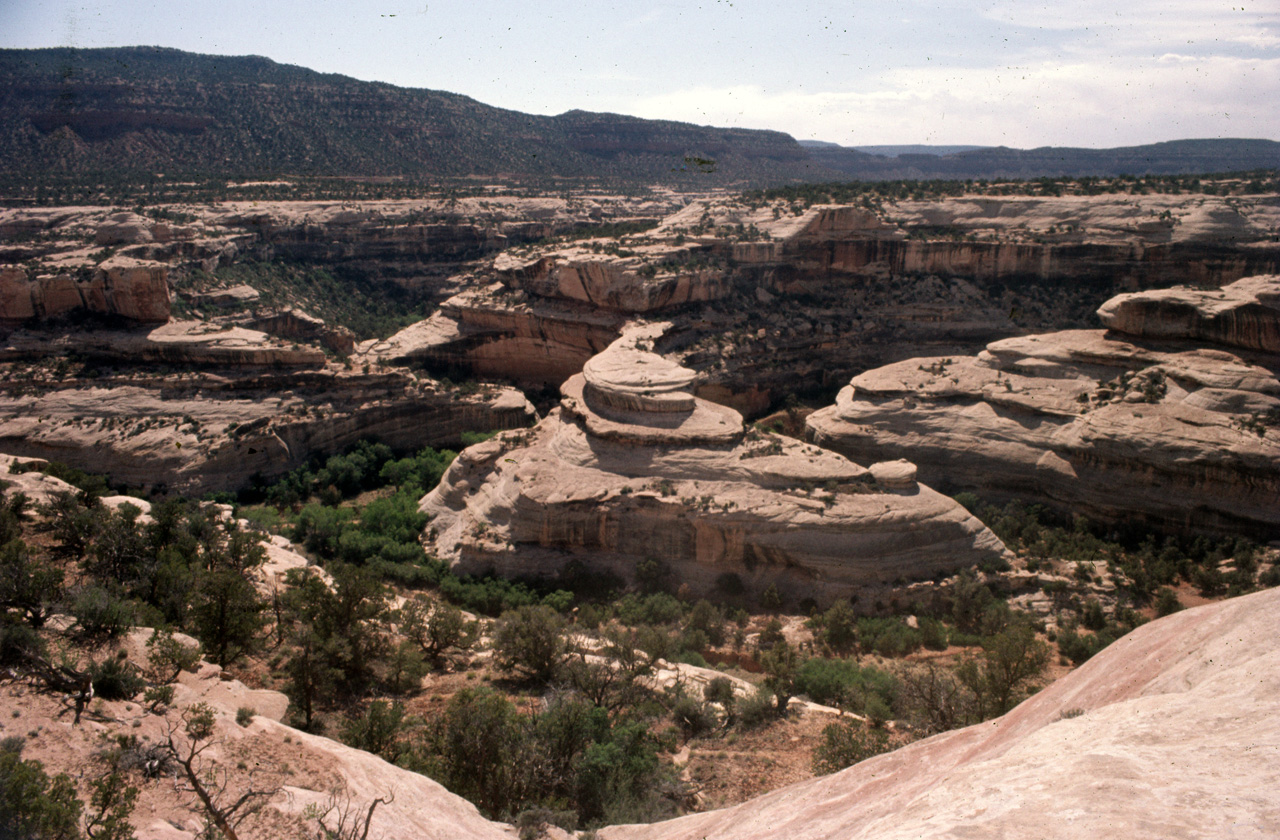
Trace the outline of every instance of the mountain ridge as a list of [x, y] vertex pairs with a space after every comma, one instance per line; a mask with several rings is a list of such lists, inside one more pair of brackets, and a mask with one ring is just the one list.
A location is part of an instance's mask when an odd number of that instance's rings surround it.
[[760, 186], [819, 181], [1182, 174], [1280, 168], [1280, 142], [1252, 139], [1181, 140], [1118, 149], [982, 148], [945, 154], [906, 151], [891, 158], [850, 147], [802, 142], [781, 131], [706, 126], [573, 109], [552, 117], [493, 107], [461, 94], [368, 81], [276, 62], [263, 56], [212, 56], [162, 47], [62, 48], [0, 51], [0, 177], [21, 182], [82, 178], [114, 180], [165, 177], [351, 176], [456, 181], [478, 178], [550, 186], [565, 182], [635, 185], [659, 183], [686, 188]]

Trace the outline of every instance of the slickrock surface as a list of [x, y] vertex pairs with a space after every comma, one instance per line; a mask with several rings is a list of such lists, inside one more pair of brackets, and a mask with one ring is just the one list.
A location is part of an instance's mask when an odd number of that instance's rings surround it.
[[427, 535], [428, 550], [453, 562], [460, 573], [493, 569], [504, 575], [552, 575], [574, 557], [629, 578], [638, 560], [659, 557], [696, 593], [709, 593], [735, 574], [749, 592], [759, 593], [772, 584], [787, 598], [829, 601], [868, 585], [955, 569], [1002, 553], [1004, 545], [964, 509], [925, 486], [895, 478], [892, 489], [878, 486], [870, 472], [838, 455], [781, 436], [745, 430], [737, 411], [693, 397], [687, 390], [694, 374], [636, 346], [663, 325], [630, 332], [563, 385], [561, 406], [531, 430], [505, 434], [463, 451], [435, 490], [422, 500], [421, 509], [433, 516]]
[[1098, 314], [1104, 326], [1121, 333], [1147, 338], [1188, 339], [1280, 354], [1280, 277], [1272, 275], [1245, 278], [1218, 290], [1165, 289], [1118, 296], [1102, 306]]
[[[918, 464], [921, 479], [950, 491], [970, 489], [994, 496], [1037, 498], [1106, 522], [1142, 518], [1173, 529], [1245, 532], [1270, 540], [1280, 533], [1280, 358], [1273, 352], [1227, 346], [1264, 347], [1276, 331], [1279, 276], [1243, 279], [1217, 292], [1174, 290], [1120, 296], [1099, 311], [1113, 327], [1159, 337], [1147, 338], [1097, 330], [1069, 331], [998, 341], [975, 357], [912, 359], [860, 374], [839, 394], [835, 405], [812, 414], [807, 421], [812, 439], [855, 460], [906, 458]], [[1204, 346], [1205, 336], [1215, 336], [1219, 346]]]
[[885, 840], [972, 837], [1031, 837], [1064, 840], [1199, 838], [1268, 838], [1280, 835], [1280, 650], [1275, 643], [1276, 616], [1280, 613], [1280, 591], [1275, 589], [1178, 613], [1139, 628], [1001, 718], [929, 738], [829, 776], [797, 784], [733, 807], [647, 826], [619, 826], [600, 831], [601, 840], [749, 840], [784, 837], [794, 840]]

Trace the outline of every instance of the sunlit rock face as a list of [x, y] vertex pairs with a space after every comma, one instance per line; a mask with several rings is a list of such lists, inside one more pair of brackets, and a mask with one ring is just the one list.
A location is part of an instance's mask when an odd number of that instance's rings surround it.
[[739, 412], [692, 396], [693, 373], [641, 348], [646, 342], [644, 331], [628, 333], [563, 385], [561, 405], [531, 430], [505, 434], [462, 452], [437, 488], [422, 500], [421, 510], [432, 515], [426, 538], [428, 550], [451, 561], [459, 572], [495, 571], [507, 575], [553, 575], [573, 559], [630, 578], [638, 561], [653, 557], [670, 565], [676, 580], [697, 595], [723, 590], [758, 594], [772, 584], [787, 599], [825, 602], [855, 594], [862, 586], [930, 576], [1001, 555], [1004, 549], [999, 540], [955, 502], [914, 481], [903, 468], [880, 470], [886, 479], [834, 453], [788, 438], [744, 428]]
[[131, 486], [168, 489], [189, 494], [240, 488], [254, 476], [275, 477], [305, 463], [313, 454], [338, 452], [364, 438], [375, 438], [401, 451], [430, 446], [457, 446], [463, 432], [528, 426], [537, 415], [523, 394], [509, 387], [485, 386], [464, 393], [402, 368], [366, 369], [328, 359], [320, 348], [281, 341], [260, 331], [191, 321], [172, 321], [161, 326], [129, 330], [15, 330], [0, 345], [0, 362], [24, 370], [40, 359], [62, 359], [71, 353], [88, 362], [84, 371], [19, 380], [0, 390], [0, 448], [15, 455], [57, 460]]
[[912, 359], [860, 374], [840, 393], [835, 404], [810, 416], [808, 426], [812, 440], [860, 461], [907, 457], [918, 464], [921, 478], [949, 491], [967, 489], [998, 497], [1021, 497], [1050, 502], [1102, 521], [1146, 520], [1176, 530], [1251, 534], [1269, 539], [1280, 533], [1280, 362], [1276, 350], [1280, 277], [1250, 277], [1211, 292], [1177, 289], [1122, 295], [1106, 303], [1098, 313], [1111, 330], [1076, 330], [1002, 340], [973, 357]]
[[0, 325], [13, 325], [50, 319], [80, 313], [114, 316], [136, 323], [163, 323], [170, 318], [170, 295], [167, 267], [161, 264], [116, 258], [86, 272], [32, 275], [22, 266], [0, 266]]
[[1280, 275], [1266, 275], [1245, 278], [1218, 289], [1197, 290], [1182, 288], [1154, 290], [1117, 296], [1103, 305], [1097, 313], [1105, 327], [1120, 333], [1150, 339], [1185, 339], [1280, 355]]
[[377, 350], [378, 355], [476, 375], [505, 377], [525, 385], [557, 387], [637, 319], [658, 316], [673, 323], [652, 349], [700, 373], [696, 394], [757, 417], [791, 395], [826, 398], [857, 372], [914, 356], [970, 355], [995, 340], [1032, 332], [1093, 325], [1097, 305], [1118, 293], [1188, 282], [1215, 288], [1246, 276], [1280, 271], [1280, 248], [1274, 241], [1280, 206], [1275, 196], [1157, 195], [1102, 195], [1060, 196], [968, 195], [878, 203], [810, 205], [733, 196], [701, 197], [666, 215], [657, 227], [627, 235], [513, 245], [476, 270], [475, 285], [450, 299], [432, 318], [430, 329], [414, 327]]

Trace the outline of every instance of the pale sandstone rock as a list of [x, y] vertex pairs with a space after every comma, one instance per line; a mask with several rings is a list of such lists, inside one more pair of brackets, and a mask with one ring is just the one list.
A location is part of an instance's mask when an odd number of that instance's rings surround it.
[[[180, 363], [189, 369], [179, 374], [150, 374], [136, 370], [122, 377], [44, 382], [37, 387], [0, 391], [0, 447], [16, 455], [54, 459], [129, 484], [193, 493], [241, 487], [256, 473], [269, 478], [303, 464], [314, 452], [334, 453], [362, 438], [375, 437], [400, 450], [458, 444], [462, 432], [526, 426], [537, 416], [520, 391], [491, 386], [464, 395], [395, 367], [366, 373], [325, 362], [323, 353], [312, 346], [287, 346], [257, 331], [213, 328], [194, 322], [174, 322], [147, 332], [71, 332], [53, 337], [15, 332], [0, 353], [22, 358], [64, 354], [71, 348], [83, 355], [138, 364], [142, 362]], [[216, 373], [202, 368], [218, 364]]]
[[243, 486], [254, 473], [275, 477], [306, 462], [313, 452], [337, 452], [363, 438], [375, 437], [399, 449], [456, 445], [462, 431], [522, 427], [536, 415], [521, 392], [503, 388], [464, 397], [421, 386], [401, 374], [344, 377], [330, 374], [303, 381], [269, 377], [257, 382], [207, 382], [205, 388], [159, 382], [141, 386], [84, 387], [19, 398], [0, 394], [0, 446], [12, 452], [58, 460], [130, 484], [192, 494]]
[[[19, 712], [23, 732], [38, 726], [41, 735], [26, 740], [23, 757], [40, 761], [49, 772], [67, 772], [74, 777], [84, 772], [86, 759], [117, 736], [130, 736], [145, 744], [165, 743], [169, 731], [182, 732], [181, 711], [194, 703], [205, 702], [214, 711], [214, 735], [201, 757], [201, 768], [226, 773], [236, 794], [252, 770], [254, 782], [263, 786], [286, 785], [239, 828], [241, 837], [262, 838], [315, 836], [315, 822], [308, 816], [307, 805], [327, 806], [336, 792], [338, 801], [356, 807], [363, 815], [374, 798], [394, 797], [394, 801], [376, 808], [368, 837], [428, 838], [432, 840], [514, 840], [513, 828], [484, 819], [475, 807], [425, 776], [395, 766], [375, 756], [320, 736], [301, 732], [277, 721], [286, 714], [287, 700], [280, 692], [250, 689], [206, 662], [197, 673], [182, 673], [177, 681], [173, 705], [157, 715], [133, 700], [100, 702], [102, 717], [87, 716], [76, 726], [61, 698], [27, 689], [11, 680], [2, 685], [6, 712]], [[168, 778], [137, 783], [139, 793], [130, 821], [139, 840], [193, 840], [202, 833], [203, 813], [198, 803]], [[152, 631], [138, 628], [123, 644], [134, 663], [145, 663], [145, 642]], [[237, 722], [237, 712], [243, 706], [256, 712], [247, 726]]]
[[1128, 335], [1160, 339], [1189, 339], [1280, 354], [1280, 275], [1247, 277], [1216, 290], [1165, 289], [1122, 295], [1112, 299], [1101, 307], [1098, 314], [1104, 326]]
[[[0, 480], [6, 483], [1, 492], [6, 496], [22, 492], [32, 505], [45, 505], [50, 503], [54, 497], [63, 493], [77, 493], [77, 488], [64, 481], [37, 471], [33, 468], [47, 466], [48, 461], [41, 458], [17, 457], [7, 454], [0, 453]], [[32, 467], [31, 471], [17, 471], [20, 466]]]
[[[732, 572], [757, 594], [773, 583], [786, 597], [827, 601], [850, 595], [863, 586], [960, 568], [1004, 552], [999, 540], [954, 502], [923, 486], [887, 493], [877, 490], [865, 469], [837, 455], [778, 435], [744, 431], [740, 415], [677, 390], [689, 377], [659, 357], [636, 349], [633, 333], [618, 340], [591, 369], [591, 378], [578, 374], [563, 385], [561, 406], [531, 430], [507, 434], [465, 450], [419, 507], [433, 517], [428, 529], [427, 548], [466, 574], [492, 568], [503, 575], [551, 575], [575, 557], [628, 578], [638, 560], [655, 556], [670, 564], [678, 578], [696, 593], [713, 593], [719, 577]], [[653, 393], [638, 401], [634, 388], [655, 370]]]
[[242, 284], [200, 293], [193, 293], [186, 296], [194, 303], [198, 305], [209, 305], [226, 306], [250, 303], [256, 300], [261, 296], [258, 290], [250, 286]]
[[583, 365], [617, 338], [625, 321], [619, 314], [554, 300], [516, 298], [501, 284], [493, 284], [485, 289], [465, 292], [447, 300], [434, 315], [382, 341], [363, 343], [352, 362], [426, 362], [444, 369], [466, 369], [480, 377], [500, 377], [520, 383], [561, 382], [581, 370]]
[[95, 234], [95, 244], [103, 245], [137, 244], [151, 242], [154, 238], [151, 231], [152, 221], [135, 213], [125, 212], [111, 215], [99, 225]]
[[502, 281], [512, 288], [525, 290], [538, 297], [557, 298], [589, 304], [604, 309], [635, 313], [646, 313], [690, 303], [714, 301], [724, 297], [731, 288], [731, 279], [722, 269], [672, 268], [646, 276], [641, 270], [648, 266], [661, 265], [663, 261], [688, 257], [688, 251], [683, 248], [665, 249], [635, 257], [619, 257], [593, 253], [577, 246], [526, 261], [504, 254], [495, 259], [494, 267]]
[[[660, 310], [677, 325], [662, 351], [700, 372], [699, 395], [757, 415], [793, 392], [824, 390], [858, 371], [912, 355], [960, 354], [1033, 325], [1043, 329], [1083, 320], [1106, 294], [1176, 282], [1218, 285], [1252, 273], [1280, 271], [1280, 253], [1271, 241], [1280, 219], [1280, 200], [1268, 195], [1241, 202], [1216, 196], [1107, 196], [1064, 197], [961, 196], [931, 201], [900, 200], [876, 212], [860, 206], [818, 205], [802, 209], [779, 202], [756, 203], [723, 196], [700, 198], [668, 216], [652, 231], [611, 241], [630, 255], [620, 256], [582, 242], [509, 249], [480, 276], [499, 278], [520, 296], [480, 295], [456, 298], [434, 316], [436, 339], [414, 351], [425, 362], [484, 376], [507, 376], [525, 384], [558, 385], [602, 347], [596, 318], [605, 314], [621, 321]], [[754, 309], [757, 316], [746, 333], [741, 315]], [[743, 242], [738, 232], [750, 230], [753, 240]], [[621, 333], [620, 322], [605, 343]]]
[[170, 313], [168, 270], [164, 265], [116, 257], [83, 274], [63, 273], [31, 277], [21, 266], [0, 267], [0, 322], [12, 323], [57, 317], [79, 310], [122, 317], [135, 322], [151, 323], [168, 321]]
[[355, 335], [348, 328], [328, 325], [321, 319], [295, 308], [287, 308], [279, 311], [256, 315], [248, 321], [248, 326], [279, 338], [318, 344], [336, 354], [345, 356], [351, 354], [355, 348]]
[[[814, 441], [864, 462], [903, 456], [918, 464], [922, 478], [949, 491], [970, 489], [992, 496], [1040, 499], [1105, 522], [1142, 518], [1171, 529], [1246, 532], [1271, 540], [1280, 530], [1280, 431], [1268, 417], [1280, 416], [1280, 360], [1272, 353], [1195, 347], [1184, 340], [1160, 342], [1085, 329], [994, 342], [978, 357], [913, 359], [860, 374], [839, 394], [835, 405], [810, 415], [806, 424]], [[1247, 289], [1275, 289], [1276, 281], [1245, 283]], [[1125, 300], [1103, 310], [1122, 314], [1131, 305]]]
[[1275, 617], [1280, 607], [1280, 590], [1274, 589], [1182, 612], [1139, 628], [999, 719], [923, 740], [835, 774], [796, 784], [734, 807], [650, 825], [610, 827], [599, 832], [603, 840], [749, 840], [784, 837], [800, 840], [884, 840], [967, 837], [1051, 837], [1066, 840], [1246, 837], [1260, 840], [1280, 834], [1280, 654], [1274, 642]]

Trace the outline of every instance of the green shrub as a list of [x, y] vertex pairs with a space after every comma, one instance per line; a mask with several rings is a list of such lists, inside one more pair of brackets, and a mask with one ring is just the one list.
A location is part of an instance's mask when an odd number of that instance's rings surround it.
[[71, 608], [72, 615], [80, 632], [87, 637], [96, 640], [101, 640], [118, 638], [133, 625], [134, 613], [132, 606], [106, 589], [95, 585], [83, 587], [75, 596]]
[[862, 667], [850, 660], [812, 658], [802, 663], [796, 676], [796, 689], [798, 693], [805, 694], [813, 701], [827, 705], [837, 705], [854, 712], [863, 713], [871, 699], [876, 698], [884, 705], [891, 704], [896, 692], [896, 682], [891, 674], [873, 667]]
[[859, 647], [865, 653], [874, 653], [887, 657], [902, 657], [919, 649], [923, 644], [923, 635], [918, 629], [910, 627], [903, 619], [897, 617], [889, 618], [864, 617], [858, 620], [857, 631]]
[[361, 716], [350, 718], [342, 729], [342, 740], [348, 745], [382, 757], [389, 762], [395, 763], [400, 756], [403, 746], [400, 741], [400, 735], [406, 721], [403, 705], [375, 699]]
[[80, 837], [79, 822], [82, 804], [76, 797], [75, 783], [65, 773], [49, 778], [40, 762], [35, 760], [22, 760], [19, 751], [11, 748], [0, 750], [0, 837], [17, 840], [76, 840]]
[[130, 700], [146, 687], [146, 681], [131, 664], [124, 660], [112, 657], [91, 665], [87, 670], [92, 682], [95, 696], [108, 700]]
[[26, 664], [32, 657], [42, 657], [45, 651], [44, 642], [36, 630], [28, 625], [11, 620], [0, 613], [0, 666], [20, 666]]
[[756, 692], [745, 697], [739, 698], [736, 704], [736, 721], [739, 726], [746, 729], [756, 728], [776, 719], [774, 697], [774, 693], [762, 685]]
[[673, 704], [671, 710], [672, 719], [686, 740], [706, 733], [712, 730], [716, 724], [716, 717], [714, 713], [708, 706], [706, 702], [685, 694], [678, 698]]
[[563, 617], [546, 605], [523, 606], [503, 614], [499, 619], [493, 638], [494, 661], [501, 670], [520, 675], [532, 681], [546, 684], [554, 676], [568, 649], [564, 635], [567, 625]]
[[859, 722], [831, 723], [822, 730], [820, 742], [813, 753], [813, 767], [815, 774], [823, 775], [835, 772], [890, 749], [888, 735], [884, 730], [876, 728], [868, 729]]
[[683, 604], [673, 596], [663, 591], [644, 595], [629, 593], [616, 603], [616, 612], [619, 620], [627, 626], [651, 625], [670, 625], [680, 621], [684, 611]]
[[1057, 645], [1061, 654], [1077, 665], [1081, 664], [1114, 641], [1114, 637], [1105, 631], [1101, 631], [1095, 634], [1080, 634], [1073, 630], [1067, 630], [1060, 633], [1057, 640]]

